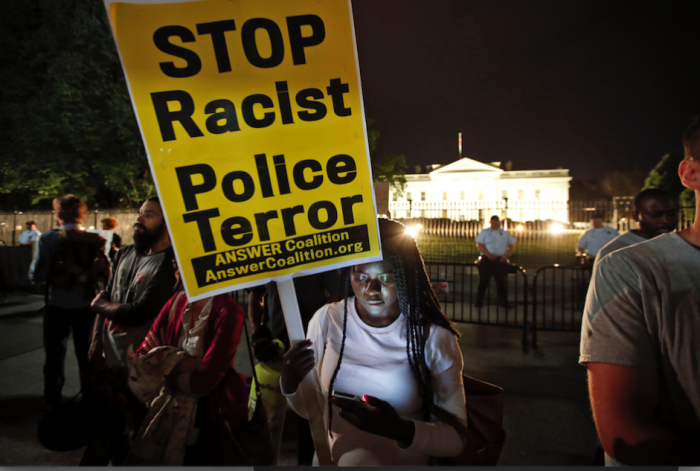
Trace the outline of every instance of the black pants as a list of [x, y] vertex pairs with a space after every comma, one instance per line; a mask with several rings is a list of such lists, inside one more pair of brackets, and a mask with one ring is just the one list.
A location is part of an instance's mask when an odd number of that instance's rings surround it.
[[91, 387], [90, 375], [88, 363], [88, 354], [95, 315], [90, 307], [74, 309], [66, 309], [46, 304], [43, 321], [43, 338], [45, 350], [44, 381], [44, 393], [47, 403], [54, 408], [60, 404], [62, 388], [65, 382], [64, 369], [68, 338], [72, 330], [75, 353], [78, 362], [81, 388], [85, 394], [89, 394]]
[[199, 435], [196, 443], [186, 447], [183, 462], [183, 466], [215, 466], [220, 465], [217, 461], [218, 453], [216, 449], [217, 442], [216, 437], [217, 430], [215, 420], [211, 417], [209, 396], [203, 396], [198, 399], [196, 418], [195, 416], [195, 427], [199, 429]]
[[121, 378], [117, 373], [113, 372], [114, 378], [114, 393], [123, 394], [127, 402], [120, 408], [112, 411], [110, 422], [99, 436], [94, 439], [87, 447], [80, 462], [80, 466], [106, 466], [111, 462], [113, 466], [121, 466], [130, 450], [133, 443], [133, 435], [138, 432], [147, 413], [147, 408], [130, 390], [125, 378]]
[[310, 427], [309, 421], [303, 418], [299, 418], [298, 433], [299, 437], [298, 442], [298, 465], [311, 465], [315, 452], [315, 448]]
[[484, 256], [477, 265], [480, 278], [477, 293], [476, 304], [482, 304], [486, 290], [490, 283], [491, 277], [495, 278], [497, 290], [497, 295], [500, 302], [507, 302], [507, 289], [506, 282], [508, 271], [508, 266], [507, 262], [493, 261]]

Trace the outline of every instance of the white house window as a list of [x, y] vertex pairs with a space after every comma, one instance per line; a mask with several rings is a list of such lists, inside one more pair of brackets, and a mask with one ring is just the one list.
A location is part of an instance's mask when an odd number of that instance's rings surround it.
[[478, 200], [483, 200], [483, 191], [479, 191], [478, 194]]
[[508, 196], [507, 190], [502, 190], [502, 199], [506, 199]]
[[460, 194], [460, 200], [464, 201], [465, 199], [465, 191], [461, 191]]
[[426, 216], [426, 212], [425, 210], [421, 210], [420, 212], [420, 216], [421, 218], [425, 218]]
[[421, 201], [425, 201], [426, 199], [426, 194], [425, 192], [421, 192]]
[[442, 210], [442, 217], [444, 218], [448, 218], [448, 210]]
[[407, 192], [407, 200], [412, 200], [411, 196], [411, 192]]
[[397, 200], [398, 202], [398, 195], [395, 191], [392, 195], [392, 201], [396, 202]]
[[537, 189], [535, 191], [535, 197], [538, 201], [540, 199], [541, 195], [541, 190]]
[[524, 198], [524, 190], [518, 190], [518, 199], [521, 200]]
[[442, 199], [443, 201], [447, 201], [447, 192], [445, 191], [443, 191], [442, 195]]

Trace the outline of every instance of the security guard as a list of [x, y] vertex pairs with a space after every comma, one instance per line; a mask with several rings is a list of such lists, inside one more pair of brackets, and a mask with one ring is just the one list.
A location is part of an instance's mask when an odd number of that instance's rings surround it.
[[498, 301], [500, 305], [507, 309], [511, 307], [507, 300], [506, 281], [508, 266], [508, 258], [513, 252], [513, 246], [515, 239], [511, 234], [501, 228], [499, 216], [493, 215], [490, 220], [490, 228], [482, 230], [475, 240], [481, 255], [480, 260], [477, 266], [480, 276], [475, 307], [480, 308], [483, 304], [483, 297], [493, 275], [496, 281]]
[[589, 261], [588, 265], [592, 266], [593, 262], [597, 255], [600, 249], [616, 238], [619, 234], [615, 228], [607, 227], [603, 225], [603, 213], [594, 213], [591, 218], [591, 225], [593, 226], [584, 233], [576, 245], [576, 253], [580, 256], [587, 254]]

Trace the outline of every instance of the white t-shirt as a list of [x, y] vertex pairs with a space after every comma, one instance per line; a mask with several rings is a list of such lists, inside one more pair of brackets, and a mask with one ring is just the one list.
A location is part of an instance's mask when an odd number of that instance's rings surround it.
[[[348, 299], [348, 314], [345, 345], [342, 363], [334, 385], [335, 390], [360, 396], [369, 395], [389, 402], [403, 418], [413, 420], [415, 424], [415, 437], [410, 447], [402, 450], [394, 440], [360, 431], [340, 417], [338, 408], [333, 406], [332, 437], [333, 460], [341, 466], [425, 466], [430, 456], [455, 456], [461, 451], [463, 444], [461, 436], [451, 426], [438, 421], [433, 417], [431, 422], [423, 422], [422, 403], [415, 378], [409, 366], [406, 348], [406, 318], [401, 314], [391, 325], [384, 327], [372, 327], [362, 322], [355, 308], [355, 297]], [[463, 359], [456, 337], [444, 328], [432, 325], [425, 349], [426, 362], [431, 373], [435, 404], [453, 413], [466, 425], [466, 409], [462, 378]], [[323, 404], [324, 424], [328, 424], [328, 388], [337, 362], [342, 339], [344, 308], [344, 300], [319, 309], [310, 322], [307, 336], [313, 343], [317, 374], [321, 381]], [[290, 405], [300, 416], [307, 417], [301, 394], [286, 395]]]
[[508, 246], [515, 244], [516, 240], [508, 231], [502, 229], [494, 230], [488, 228], [481, 231], [477, 237], [475, 242], [483, 244], [490, 253], [495, 256], [500, 256], [504, 255]]
[[599, 229], [593, 228], [588, 229], [582, 236], [575, 246], [577, 247], [586, 250], [589, 256], [594, 257], [597, 255], [599, 250], [619, 235], [618, 231], [615, 228], [604, 227]]
[[607, 254], [595, 268], [586, 303], [582, 327], [580, 363], [597, 362], [657, 370], [660, 378], [659, 420], [668, 427], [685, 434], [700, 434], [700, 350], [697, 345], [700, 338], [700, 250], [687, 242], [677, 233], [671, 233]]
[[629, 231], [617, 237], [603, 247], [599, 250], [595, 260], [596, 266], [604, 256], [612, 252], [647, 240], [644, 238]]

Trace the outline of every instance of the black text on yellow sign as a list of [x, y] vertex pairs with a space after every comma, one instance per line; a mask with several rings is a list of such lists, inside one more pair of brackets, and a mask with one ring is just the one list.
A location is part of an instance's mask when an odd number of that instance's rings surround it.
[[[271, 239], [269, 221], [281, 219], [285, 237], [297, 236], [295, 217], [305, 218], [309, 225], [317, 230], [325, 230], [336, 225], [341, 217], [343, 226], [353, 225], [355, 221], [353, 206], [364, 201], [362, 194], [340, 198], [338, 205], [332, 200], [315, 201], [307, 209], [303, 204], [254, 214], [254, 223], [242, 216], [228, 217], [220, 225], [221, 237], [228, 246], [235, 247], [249, 244], [257, 233], [258, 241], [265, 242]], [[300, 190], [312, 190], [321, 186], [326, 177], [332, 184], [341, 185], [352, 182], [356, 176], [356, 163], [349, 155], [338, 155], [330, 158], [323, 169], [322, 164], [315, 160], [304, 160], [297, 163], [292, 172], [294, 185], [290, 185], [290, 180], [283, 155], [273, 156], [278, 188], [274, 188], [265, 154], [255, 155], [258, 188], [264, 199], [291, 193], [293, 188]], [[213, 168], [206, 164], [197, 164], [176, 169], [185, 207], [189, 212], [184, 215], [184, 222], [197, 224], [204, 251], [209, 252], [217, 250], [211, 220], [220, 218], [222, 212], [217, 208], [200, 210], [197, 200], [197, 194], [214, 190], [217, 184], [217, 177]], [[226, 199], [234, 203], [247, 203], [256, 192], [256, 183], [250, 174], [238, 170], [226, 174], [221, 180], [221, 190]], [[194, 175], [202, 176], [202, 183], [195, 185], [192, 180]], [[239, 194], [236, 190], [237, 181], [242, 189]]]
[[[237, 107], [230, 99], [223, 97], [208, 102], [204, 107], [207, 118], [203, 128], [192, 119], [195, 108], [195, 102], [190, 94], [182, 89], [151, 93], [153, 104], [164, 143], [176, 139], [174, 123], [180, 123], [189, 137], [200, 137], [204, 135], [202, 129], [212, 134], [218, 134], [240, 131]], [[323, 119], [328, 113], [327, 105], [322, 100], [327, 96], [331, 98], [333, 114], [341, 117], [351, 115], [352, 110], [345, 105], [343, 95], [349, 92], [349, 86], [338, 78], [331, 78], [325, 90], [314, 88], [307, 88], [294, 92], [295, 103], [301, 110], [295, 113], [292, 109], [288, 85], [286, 81], [275, 82], [276, 102], [282, 124], [293, 124], [296, 119], [309, 122]], [[271, 68], [281, 65], [285, 55], [285, 50], [281, 28], [273, 21], [265, 18], [251, 18], [242, 25], [240, 38], [246, 58], [252, 66], [263, 68]], [[202, 60], [195, 52], [172, 42], [174, 37], [183, 42], [196, 42], [195, 34], [184, 26], [164, 26], [154, 33], [154, 43], [162, 52], [182, 59], [187, 65], [178, 68], [172, 61], [159, 63], [162, 74], [175, 78], [193, 77], [202, 70]], [[301, 15], [285, 18], [294, 65], [306, 64], [305, 48], [321, 44], [325, 37], [325, 27], [322, 19], [315, 15]], [[240, 114], [246, 125], [252, 128], [264, 128], [272, 125], [278, 118], [273, 98], [265, 94], [257, 93], [244, 97], [239, 105]], [[215, 22], [196, 24], [197, 35], [208, 37], [214, 50], [219, 73], [232, 72], [225, 32], [237, 30], [234, 18]], [[258, 30], [264, 31], [270, 44], [271, 51], [270, 56], [265, 58], [261, 56], [256, 37]], [[302, 27], [309, 27], [312, 33], [306, 37], [302, 35]], [[256, 105], [264, 111], [261, 117], [255, 116]]]
[[[255, 1], [207, 0], [189, 3], [153, 4], [112, 3], [110, 9], [116, 37], [182, 273], [190, 297], [199, 298], [204, 293], [250, 284], [257, 280], [285, 278], [298, 271], [308, 272], [376, 259], [380, 256], [351, 19], [348, 3], [341, 0]], [[295, 248], [314, 240], [314, 247]]]

